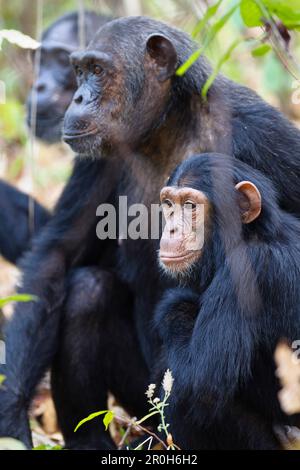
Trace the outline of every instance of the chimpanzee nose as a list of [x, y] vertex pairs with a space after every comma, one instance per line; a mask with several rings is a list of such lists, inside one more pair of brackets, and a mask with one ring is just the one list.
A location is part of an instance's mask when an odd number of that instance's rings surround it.
[[91, 127], [91, 120], [86, 112], [83, 106], [75, 101], [80, 98], [83, 99], [82, 95], [78, 95], [73, 100], [66, 113], [65, 112], [63, 129], [64, 133], [64, 140], [68, 142], [68, 137], [73, 139], [80, 135], [88, 132]]
[[73, 104], [77, 105], [81, 105], [83, 108], [89, 105], [94, 101], [95, 97], [91, 92], [91, 91], [88, 87], [82, 86], [78, 88], [73, 97]]
[[42, 79], [38, 79], [33, 85], [31, 92], [28, 98], [28, 109], [30, 110], [32, 104], [36, 102], [37, 112], [39, 116], [49, 113], [49, 103], [51, 103], [54, 95], [54, 89], [51, 84], [47, 83], [47, 80]]
[[81, 94], [79, 95], [74, 97], [74, 102], [77, 104], [81, 104], [83, 100], [83, 96]]
[[171, 224], [165, 227], [160, 242], [160, 256], [173, 257], [178, 252], [182, 250], [182, 246], [183, 235], [177, 226]]
[[44, 92], [46, 90], [46, 86], [45, 83], [37, 83], [35, 87], [36, 91], [39, 93]]

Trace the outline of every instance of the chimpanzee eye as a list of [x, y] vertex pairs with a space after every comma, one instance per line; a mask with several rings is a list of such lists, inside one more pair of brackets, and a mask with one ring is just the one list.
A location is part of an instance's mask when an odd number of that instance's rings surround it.
[[56, 58], [58, 62], [62, 65], [67, 65], [69, 61], [69, 54], [64, 51], [59, 51], [57, 55], [56, 53]]
[[167, 206], [167, 208], [171, 208], [173, 206], [172, 202], [168, 199], [165, 199], [162, 203], [162, 204]]
[[94, 68], [94, 74], [99, 75], [101, 74], [103, 70], [101, 66], [97, 65], [95, 65]]
[[77, 65], [75, 67], [75, 72], [78, 77], [82, 76], [83, 72], [81, 68]]
[[191, 201], [187, 200], [189, 201], [185, 201], [184, 206], [185, 209], [194, 210], [196, 209], [196, 204]]

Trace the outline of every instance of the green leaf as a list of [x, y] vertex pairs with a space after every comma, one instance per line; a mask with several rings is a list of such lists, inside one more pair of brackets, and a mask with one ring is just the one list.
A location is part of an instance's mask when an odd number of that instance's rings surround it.
[[238, 39], [232, 43], [225, 53], [218, 62], [216, 66], [214, 68], [212, 73], [204, 85], [201, 92], [203, 98], [205, 98], [209, 89], [217, 76], [223, 64], [227, 62], [229, 59], [234, 49], [244, 41], [243, 39]]
[[263, 16], [263, 14], [261, 8], [260, 8], [255, 0], [241, 0], [240, 7], [240, 13], [243, 21], [246, 26], [249, 27], [261, 26], [263, 24], [261, 20]]
[[219, 0], [218, 2], [207, 9], [204, 15], [195, 27], [192, 33], [192, 37], [195, 38], [202, 30], [210, 19], [216, 14], [219, 7], [223, 0]]
[[266, 54], [270, 51], [272, 50], [272, 49], [271, 45], [267, 44], [260, 44], [260, 45], [253, 49], [251, 53], [253, 57], [260, 57]]
[[50, 450], [52, 451], [63, 450], [63, 447], [59, 445], [54, 445], [54, 446], [47, 444], [41, 444], [43, 445], [39, 445], [33, 448], [33, 450]]
[[25, 132], [23, 127], [24, 113], [22, 104], [15, 99], [9, 96], [8, 85], [9, 87], [9, 82], [7, 78], [3, 78], [6, 86], [6, 101], [4, 106], [1, 106], [1, 113], [0, 132], [2, 137], [9, 141], [21, 141], [25, 142]]
[[1, 374], [0, 375], [0, 387], [1, 387], [6, 378], [6, 376]]
[[218, 33], [224, 26], [236, 10], [238, 5], [235, 5], [212, 26], [204, 42], [203, 47], [197, 50], [189, 57], [185, 63], [184, 63], [177, 69], [176, 74], [178, 76], [183, 76], [187, 71], [198, 59], [213, 40]]
[[176, 74], [178, 76], [183, 76], [186, 72], [198, 59], [201, 55], [204, 49], [203, 48], [196, 50], [187, 60], [186, 62], [185, 62], [177, 69]]
[[[91, 414], [87, 417], [81, 420], [77, 425], [74, 430], [75, 433], [81, 426], [87, 422], [92, 420], [96, 418], [101, 415], [106, 414], [107, 414], [111, 411], [109, 410], [105, 410], [97, 412]], [[104, 423], [104, 420], [103, 421]]]
[[109, 425], [112, 421], [114, 419], [115, 413], [113, 411], [109, 410], [105, 415], [103, 419], [103, 423], [105, 427], [105, 430], [107, 430]]
[[300, 21], [299, 23], [295, 23], [286, 21], [284, 23], [287, 28], [287, 29], [292, 30], [300, 31]]
[[213, 25], [208, 36], [208, 38], [207, 42], [211, 42], [211, 41], [215, 36], [223, 27], [227, 22], [236, 10], [238, 6], [239, 5], [235, 5]]
[[155, 411], [150, 413], [146, 415], [135, 423], [136, 424], [138, 425], [145, 421], [151, 417], [159, 413], [159, 411], [157, 410]]
[[0, 300], [0, 308], [4, 307], [7, 304], [13, 302], [23, 302], [38, 301], [38, 297], [28, 294], [17, 294], [1, 299]]
[[299, 23], [300, 19], [300, 4], [299, 0], [289, 0], [288, 2], [285, 0], [264, 0], [264, 4], [268, 10], [282, 20], [283, 23], [286, 24], [286, 22], [294, 23]]

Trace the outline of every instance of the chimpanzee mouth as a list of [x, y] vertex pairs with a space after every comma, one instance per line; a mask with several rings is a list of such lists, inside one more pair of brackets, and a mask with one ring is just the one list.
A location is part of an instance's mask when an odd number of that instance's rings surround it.
[[172, 257], [172, 253], [166, 253], [160, 252], [160, 258], [161, 262], [167, 266], [175, 264], [177, 264], [192, 260], [192, 259], [197, 257], [199, 253], [199, 249], [195, 251], [187, 251], [179, 255], [173, 256]]
[[67, 142], [71, 140], [81, 139], [82, 138], [92, 136], [96, 134], [97, 134], [98, 130], [96, 127], [85, 132], [71, 133], [67, 133], [69, 134], [64, 133], [63, 138], [63, 140]]
[[[58, 126], [62, 127], [63, 115], [57, 114], [50, 117], [43, 114], [42, 115], [38, 114], [36, 116], [35, 122], [36, 122], [35, 126], [38, 127], [42, 128], [55, 125], [60, 125]], [[26, 120], [26, 121], [28, 128], [32, 128], [32, 122], [31, 115], [27, 113]]]
[[[47, 123], [50, 122], [48, 123], [59, 121], [63, 119], [64, 115], [63, 113], [59, 113], [53, 114], [51, 116], [47, 113], [48, 114], [42, 113], [37, 113], [36, 116], [36, 120], [39, 121]], [[28, 120], [30, 120], [30, 116], [28, 116]]]
[[68, 144], [74, 152], [80, 155], [85, 156], [90, 156], [94, 154], [100, 150], [102, 146], [102, 139], [97, 128], [92, 129], [87, 130], [89, 131], [78, 133], [64, 134], [63, 137], [64, 142]]

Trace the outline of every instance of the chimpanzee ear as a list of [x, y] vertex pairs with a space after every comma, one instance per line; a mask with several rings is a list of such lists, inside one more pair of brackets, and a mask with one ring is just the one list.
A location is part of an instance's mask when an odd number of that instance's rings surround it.
[[175, 72], [177, 64], [178, 59], [176, 50], [172, 42], [166, 37], [162, 35], [154, 34], [147, 39], [146, 49], [149, 55], [154, 61], [156, 65], [158, 72], [158, 80], [163, 82], [172, 76]]
[[239, 192], [241, 196], [239, 200], [239, 204], [241, 211], [242, 222], [246, 224], [250, 223], [256, 219], [257, 219], [261, 212], [261, 195], [258, 189], [252, 182], [248, 181], [243, 181], [238, 183], [234, 188]]

